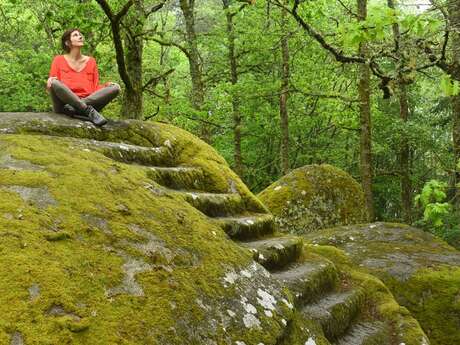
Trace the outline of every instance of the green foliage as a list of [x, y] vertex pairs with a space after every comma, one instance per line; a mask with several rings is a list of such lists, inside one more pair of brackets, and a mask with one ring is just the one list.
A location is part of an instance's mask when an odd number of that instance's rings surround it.
[[[235, 51], [238, 61], [238, 83], [231, 85], [228, 58], [227, 24], [221, 1], [203, 0], [195, 4], [197, 40], [205, 86], [205, 102], [202, 110], [193, 109], [190, 99], [191, 91], [190, 71], [186, 55], [176, 45], [161, 46], [151, 38], [157, 38], [187, 48], [184, 37], [184, 22], [176, 3], [168, 1], [162, 10], [151, 15], [145, 23], [143, 57], [144, 82], [171, 69], [172, 73], [144, 92], [144, 116], [156, 115], [153, 119], [172, 123], [200, 135], [204, 122], [209, 123], [213, 146], [233, 166], [235, 149], [232, 98], [236, 95], [242, 120], [241, 150], [245, 170], [242, 178], [253, 192], [259, 192], [281, 177], [280, 156], [281, 135], [279, 117], [279, 97], [281, 66], [280, 38], [282, 34], [280, 8], [263, 0], [239, 10], [241, 3], [232, 0], [229, 10], [234, 14]], [[87, 39], [84, 53], [97, 57], [102, 82], [111, 81], [120, 82], [110, 31], [110, 25], [95, 1], [64, 1], [0, 0], [1, 11], [0, 22], [0, 111], [50, 111], [51, 104], [44, 87], [52, 56], [60, 53], [59, 38], [66, 27], [81, 27]], [[288, 103], [290, 146], [289, 157], [292, 169], [305, 165], [328, 163], [343, 169], [356, 178], [360, 176], [360, 125], [356, 83], [357, 65], [339, 64], [300, 28], [292, 16], [288, 16], [290, 63], [290, 83]], [[448, 97], [458, 93], [459, 84], [433, 69], [427, 69], [414, 80], [414, 71], [409, 75], [407, 89], [411, 117], [406, 123], [399, 118], [398, 87], [392, 84], [395, 97], [388, 101], [381, 99], [377, 78], [372, 79], [372, 146], [374, 177], [373, 188], [377, 217], [383, 220], [401, 220], [399, 158], [401, 142], [407, 141], [413, 153], [411, 164], [411, 181], [415, 193], [420, 193], [425, 182], [431, 179], [446, 181], [448, 177], [444, 172], [453, 165], [454, 157], [451, 140], [452, 112]], [[372, 52], [388, 56], [374, 56], [385, 71], [393, 75], [397, 66], [391, 57], [394, 49], [392, 25], [398, 23], [404, 35], [401, 44], [404, 63], [409, 67], [426, 63], [426, 57], [415, 43], [421, 38], [434, 42], [442, 42], [443, 17], [433, 11], [417, 12], [404, 7], [393, 10], [388, 8], [385, 2], [369, 2], [367, 21], [359, 22], [338, 2], [322, 0], [300, 3], [299, 14], [321, 33], [328, 43], [349, 55], [356, 55], [358, 44], [366, 42]], [[103, 111], [112, 118], [118, 117], [122, 96]], [[111, 0], [110, 4], [116, 13], [125, 4], [125, 0]], [[345, 5], [354, 12], [356, 2], [344, 1]], [[433, 214], [447, 211], [437, 208], [427, 212]]]
[[459, 94], [460, 92], [460, 83], [458, 80], [454, 80], [449, 76], [444, 74], [441, 78], [441, 83], [440, 83], [442, 91], [443, 91], [446, 96], [454, 96]]
[[438, 204], [446, 198], [446, 194], [445, 191], [447, 187], [447, 183], [434, 180], [430, 180], [432, 181], [427, 182], [422, 190], [421, 194], [417, 195], [415, 199], [416, 202], [420, 202], [422, 207], [426, 208], [429, 204]]
[[446, 200], [447, 196], [446, 192], [448, 187], [447, 183], [436, 180], [431, 180], [426, 183], [421, 192], [414, 198], [415, 202], [423, 211], [423, 220], [418, 222], [419, 225], [423, 226], [430, 231], [446, 240], [450, 243], [455, 245], [456, 241], [460, 238], [460, 221], [451, 204]]

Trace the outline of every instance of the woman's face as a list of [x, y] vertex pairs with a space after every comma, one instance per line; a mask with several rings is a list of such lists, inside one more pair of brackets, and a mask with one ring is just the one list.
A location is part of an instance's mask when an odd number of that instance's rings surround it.
[[69, 46], [70, 48], [75, 47], [82, 47], [84, 44], [84, 38], [82, 34], [79, 31], [75, 30], [77, 31], [73, 31], [70, 36], [70, 41]]

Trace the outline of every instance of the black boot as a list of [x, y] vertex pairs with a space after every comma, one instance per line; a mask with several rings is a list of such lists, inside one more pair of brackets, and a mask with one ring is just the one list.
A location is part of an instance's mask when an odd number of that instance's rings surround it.
[[90, 121], [90, 119], [86, 116], [80, 114], [73, 106], [69, 104], [65, 104], [63, 108], [63, 113], [71, 117], [85, 121]]
[[77, 112], [75, 108], [71, 105], [69, 104], [65, 104], [63, 107], [63, 113], [66, 115], [73, 117], [73, 115], [77, 114]]
[[80, 113], [80, 115], [86, 116], [93, 124], [97, 126], [101, 126], [106, 125], [107, 121], [96, 109], [89, 105]]

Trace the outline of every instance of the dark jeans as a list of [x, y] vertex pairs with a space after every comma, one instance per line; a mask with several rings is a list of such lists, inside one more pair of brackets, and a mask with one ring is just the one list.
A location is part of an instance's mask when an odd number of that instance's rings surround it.
[[63, 108], [65, 104], [71, 105], [76, 109], [81, 111], [85, 109], [87, 104], [93, 106], [97, 111], [101, 111], [104, 107], [118, 95], [120, 91], [120, 86], [117, 84], [112, 84], [99, 90], [84, 98], [80, 98], [65, 85], [61, 81], [54, 79], [51, 84], [50, 93], [53, 104], [53, 110], [57, 113], [64, 113]]

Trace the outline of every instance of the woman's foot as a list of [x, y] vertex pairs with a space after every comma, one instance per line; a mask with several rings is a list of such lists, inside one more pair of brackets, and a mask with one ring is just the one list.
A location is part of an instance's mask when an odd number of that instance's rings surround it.
[[87, 117], [94, 125], [98, 126], [102, 126], [106, 124], [107, 120], [94, 108], [90, 105], [88, 105], [80, 114]]
[[69, 104], [65, 104], [63, 107], [63, 113], [73, 118], [79, 119], [85, 121], [90, 121], [90, 119], [86, 116], [82, 115], [78, 112], [76, 108]]
[[65, 104], [63, 107], [63, 112], [64, 114], [72, 117], [77, 114], [77, 110], [71, 105], [69, 104]]

